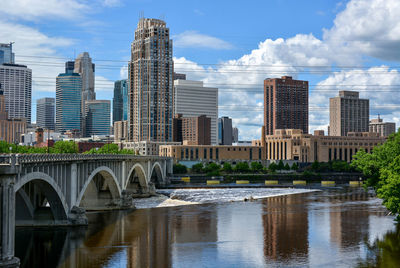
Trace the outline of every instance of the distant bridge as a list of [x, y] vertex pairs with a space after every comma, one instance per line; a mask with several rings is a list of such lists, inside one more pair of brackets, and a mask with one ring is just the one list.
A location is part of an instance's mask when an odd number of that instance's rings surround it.
[[83, 225], [88, 223], [85, 214], [85, 210], [98, 210], [118, 208], [129, 208], [132, 204], [132, 196], [148, 195], [154, 191], [155, 186], [168, 183], [168, 178], [172, 173], [173, 158], [151, 156], [67, 154], [30, 154], [26, 155], [0, 155], [0, 193], [2, 230], [0, 256], [0, 264], [9, 258], [13, 261], [14, 243], [14, 232], [15, 224], [20, 225]]

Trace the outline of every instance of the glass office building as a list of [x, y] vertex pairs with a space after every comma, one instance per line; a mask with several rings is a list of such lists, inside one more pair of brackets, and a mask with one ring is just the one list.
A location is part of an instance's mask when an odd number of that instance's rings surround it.
[[76, 73], [63, 73], [58, 75], [56, 79], [56, 131], [63, 133], [69, 130], [75, 130], [81, 131], [81, 102], [82, 80], [80, 74]]
[[128, 118], [128, 84], [126, 78], [125, 80], [121, 80], [115, 81], [114, 86], [113, 108], [113, 123], [117, 121], [126, 121]]
[[90, 100], [85, 102], [85, 107], [86, 129], [86, 136], [89, 137], [95, 135], [101, 135], [105, 136], [110, 134], [110, 110], [111, 102], [108, 100]]

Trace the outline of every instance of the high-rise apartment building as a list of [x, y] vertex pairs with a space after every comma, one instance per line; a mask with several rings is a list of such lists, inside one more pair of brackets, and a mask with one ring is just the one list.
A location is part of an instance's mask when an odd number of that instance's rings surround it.
[[2, 86], [4, 93], [6, 105], [6, 110], [8, 114], [9, 119], [19, 119], [24, 118], [28, 124], [31, 122], [31, 109], [32, 87], [32, 70], [23, 65], [5, 63], [0, 66], [0, 82]]
[[57, 76], [56, 81], [56, 131], [63, 133], [67, 131], [67, 130], [72, 132], [77, 133], [81, 132], [81, 102], [82, 80], [80, 74], [76, 73], [62, 73]]
[[113, 127], [114, 141], [117, 142], [126, 141], [128, 137], [128, 121], [116, 121], [113, 123]]
[[15, 56], [13, 52], [12, 51], [12, 44], [14, 43], [3, 44], [5, 43], [0, 43], [0, 65], [6, 63], [10, 64], [14, 64], [15, 62]]
[[137, 142], [142, 141], [156, 141], [161, 142], [172, 141], [173, 96], [173, 78], [172, 41], [169, 37], [169, 29], [164, 21], [156, 19], [141, 18], [135, 32], [135, 38], [131, 47], [131, 60], [129, 64], [129, 135], [129, 140]]
[[183, 117], [195, 117], [205, 115], [211, 119], [211, 144], [217, 145], [218, 143], [217, 131], [218, 127], [218, 88], [204, 87], [202, 81], [180, 80], [174, 80], [174, 114], [182, 114]]
[[369, 132], [379, 133], [379, 135], [383, 137], [387, 137], [393, 133], [397, 132], [396, 131], [396, 123], [392, 122], [383, 122], [383, 121], [378, 115], [378, 118], [376, 119], [372, 119], [369, 123]]
[[308, 81], [295, 80], [290, 76], [283, 76], [280, 78], [264, 79], [264, 121], [265, 131], [264, 135], [272, 135], [276, 129], [302, 129], [304, 133], [308, 133]]
[[353, 91], [339, 91], [339, 96], [330, 99], [330, 103], [329, 114], [330, 116], [329, 133], [330, 136], [347, 136], [348, 132], [369, 132], [369, 99], [359, 99], [359, 92]]
[[232, 131], [232, 119], [228, 117], [225, 116], [218, 119], [218, 130], [219, 134], [218, 136], [219, 141], [219, 145], [232, 145], [233, 132]]
[[37, 100], [37, 105], [36, 122], [37, 126], [42, 128], [51, 130], [55, 130], [55, 99], [53, 98], [49, 98], [45, 97], [47, 98], [42, 98]]
[[207, 117], [208, 116], [203, 115], [196, 117], [184, 117], [180, 114], [176, 114], [173, 120], [173, 142], [183, 142], [187, 144], [196, 145], [211, 145], [211, 118]]
[[92, 100], [88, 101], [85, 101], [86, 125], [86, 136], [89, 137], [93, 135], [110, 135], [110, 119], [111, 113], [110, 115], [111, 102], [108, 100]]
[[117, 121], [124, 121], [128, 120], [128, 84], [126, 79], [122, 80], [115, 81], [114, 86], [113, 108], [113, 123]]
[[8, 114], [6, 110], [6, 103], [4, 93], [2, 89], [2, 85], [0, 83], [0, 141], [5, 141], [9, 143], [19, 143], [20, 141], [20, 135], [24, 133], [25, 133], [26, 127], [26, 123], [25, 119], [8, 119]]

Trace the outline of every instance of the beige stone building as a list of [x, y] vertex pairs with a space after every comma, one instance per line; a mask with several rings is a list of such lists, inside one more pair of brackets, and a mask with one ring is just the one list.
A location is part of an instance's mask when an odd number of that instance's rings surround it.
[[314, 132], [314, 135], [308, 134], [303, 134], [301, 129], [287, 129], [285, 130], [276, 130], [274, 135], [267, 135], [265, 138], [264, 152], [267, 160], [295, 160], [301, 162], [312, 162], [316, 161], [321, 162], [327, 162], [331, 160], [341, 160], [349, 162], [351, 161], [353, 155], [362, 149], [370, 153], [374, 147], [384, 143], [385, 138], [381, 137], [375, 133], [365, 132], [359, 133], [353, 132], [349, 132], [347, 136], [325, 136], [323, 130], [318, 130]]
[[380, 136], [387, 137], [391, 134], [396, 132], [396, 124], [392, 122], [383, 122], [383, 121], [378, 115], [378, 118], [376, 119], [372, 119], [369, 123], [369, 132], [371, 132], [378, 133]]
[[369, 123], [369, 99], [359, 99], [359, 92], [353, 91], [339, 91], [339, 96], [330, 99], [330, 106], [329, 110], [330, 120], [328, 135], [333, 136], [346, 136], [348, 132], [367, 132]]
[[262, 147], [256, 146], [241, 146], [219, 145], [218, 146], [212, 145], [161, 145], [159, 151], [159, 155], [162, 156], [173, 157], [176, 161], [187, 160], [192, 160], [211, 161], [246, 160], [263, 160], [262, 151]]
[[114, 141], [116, 142], [123, 141], [128, 139], [128, 121], [116, 121], [113, 126], [114, 132]]

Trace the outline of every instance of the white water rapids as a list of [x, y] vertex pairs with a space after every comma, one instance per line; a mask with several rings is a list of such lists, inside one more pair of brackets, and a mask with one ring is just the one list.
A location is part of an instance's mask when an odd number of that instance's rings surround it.
[[158, 195], [150, 198], [142, 198], [134, 199], [134, 203], [137, 209], [160, 207], [165, 207], [187, 205], [203, 203], [214, 203], [231, 202], [265, 198], [277, 196], [312, 192], [317, 190], [304, 189], [278, 188], [229, 188], [215, 189], [205, 188], [203, 189], [165, 189], [157, 191]]

